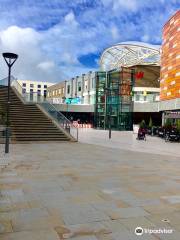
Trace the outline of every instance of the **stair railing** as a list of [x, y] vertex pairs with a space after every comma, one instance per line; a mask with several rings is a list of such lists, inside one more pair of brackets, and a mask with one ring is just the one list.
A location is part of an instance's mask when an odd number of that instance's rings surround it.
[[37, 103], [42, 107], [44, 111], [48, 113], [61, 127], [77, 141], [78, 141], [78, 128], [68, 119], [60, 112], [56, 109], [54, 105], [47, 101], [45, 97], [41, 95], [37, 92], [30, 93], [24, 92], [22, 86], [19, 84], [17, 80], [13, 80], [11, 86], [15, 88], [21, 96], [26, 104], [30, 104], [33, 103], [37, 104]]
[[78, 128], [68, 119], [60, 112], [56, 109], [54, 105], [53, 105], [47, 101], [45, 101], [38, 104], [44, 109], [42, 110], [44, 110], [58, 123], [61, 127], [77, 141], [78, 141]]

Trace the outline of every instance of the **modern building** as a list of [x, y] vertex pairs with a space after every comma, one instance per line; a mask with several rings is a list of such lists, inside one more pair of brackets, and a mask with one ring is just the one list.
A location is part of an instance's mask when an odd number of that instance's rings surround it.
[[102, 129], [106, 129], [110, 128], [116, 130], [133, 130], [133, 109], [132, 92], [133, 84], [135, 80], [135, 71], [127, 68], [122, 68], [122, 71], [96, 72], [96, 95], [95, 112], [95, 116], [94, 127]]
[[65, 82], [61, 82], [56, 84], [55, 84], [47, 88], [47, 99], [53, 103], [58, 104], [64, 103], [65, 101]]
[[180, 118], [180, 10], [178, 10], [168, 21], [163, 28], [163, 35], [162, 37], [163, 39], [161, 57], [161, 69], [160, 92], [160, 99], [161, 101], [160, 110], [163, 111], [163, 121], [168, 118], [172, 119], [173, 122]]
[[96, 87], [95, 84], [96, 73], [91, 71], [86, 74], [82, 74], [81, 76], [77, 76], [68, 80], [64, 81], [65, 87], [65, 103], [70, 104], [85, 104], [87, 105], [96, 103], [95, 102], [95, 92], [96, 94], [95, 87]]
[[96, 76], [97, 72], [93, 72], [91, 71], [89, 72], [75, 77], [53, 85], [47, 88], [47, 99], [52, 102], [60, 103], [75, 104], [91, 105], [95, 104], [96, 90]]
[[[55, 85], [48, 88], [48, 92], [47, 99], [52, 102], [59, 104], [59, 110], [63, 112], [68, 112], [67, 116], [76, 120], [78, 119], [91, 120], [97, 128], [108, 128], [109, 115], [111, 111], [112, 128], [117, 129], [132, 129], [132, 111], [134, 123], [138, 123], [143, 119], [145, 119], [147, 123], [151, 117], [156, 124], [161, 124], [161, 113], [159, 113], [157, 105], [152, 107], [150, 105], [159, 101], [160, 87], [160, 46], [155, 46], [148, 44], [136, 42], [128, 42], [114, 45], [103, 52], [100, 61], [100, 70], [95, 72], [90, 72], [75, 77]], [[107, 88], [111, 89], [111, 97], [107, 95]], [[133, 71], [133, 77], [131, 74]]]
[[143, 119], [148, 123], [150, 116], [155, 124], [161, 124], [161, 114], [158, 110], [158, 104], [160, 92], [160, 45], [154, 45], [141, 42], [125, 42], [116, 44], [104, 50], [101, 56], [100, 61], [100, 66], [101, 70], [109, 72], [110, 71], [121, 71], [123, 67], [130, 69], [135, 71], [135, 76], [132, 89], [133, 95], [132, 99], [134, 107], [133, 108], [134, 113], [133, 115], [134, 123], [137, 124]]
[[160, 64], [160, 46], [158, 45], [154, 45], [141, 42], [130, 41], [128, 42], [124, 42], [116, 44], [104, 50], [101, 56], [100, 60], [100, 64], [101, 70], [105, 71], [109, 71], [113, 69], [118, 69], [122, 67], [129, 67], [139, 65], [148, 65], [159, 66]]
[[45, 96], [46, 98], [47, 94], [47, 88], [55, 84], [56, 83], [44, 82], [35, 81], [27, 80], [20, 80], [18, 79], [17, 81], [20, 85], [22, 88], [22, 93], [25, 94], [25, 93], [36, 94], [40, 96]]
[[180, 98], [180, 11], [178, 11], [175, 15], [171, 17], [169, 21], [164, 25], [163, 32], [163, 42], [162, 46], [161, 63], [161, 90], [160, 99], [162, 100], [166, 100]]

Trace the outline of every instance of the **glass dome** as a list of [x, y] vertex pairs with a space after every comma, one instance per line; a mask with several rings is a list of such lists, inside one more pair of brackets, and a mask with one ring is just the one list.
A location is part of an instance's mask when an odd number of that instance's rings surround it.
[[104, 51], [101, 56], [100, 60], [100, 64], [101, 70], [105, 71], [109, 71], [114, 69], [118, 69], [122, 67], [128, 67], [136, 65], [154, 65], [159, 66], [160, 64], [160, 45], [154, 45], [141, 42], [136, 42], [132, 41], [134, 42], [124, 42], [116, 44], [104, 50]]

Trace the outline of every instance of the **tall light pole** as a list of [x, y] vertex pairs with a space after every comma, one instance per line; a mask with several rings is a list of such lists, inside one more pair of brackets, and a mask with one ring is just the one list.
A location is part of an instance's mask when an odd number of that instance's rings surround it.
[[2, 54], [8, 66], [8, 92], [7, 107], [6, 112], [7, 110], [6, 123], [6, 132], [5, 136], [6, 134], [5, 147], [5, 153], [9, 153], [9, 139], [10, 135], [9, 126], [9, 118], [10, 102], [10, 89], [11, 73], [11, 68], [17, 59], [18, 57], [18, 55], [13, 53], [7, 53], [7, 52]]
[[[108, 123], [109, 135], [109, 139], [111, 139], [111, 122], [112, 116], [111, 118], [112, 112], [112, 104], [109, 99], [109, 105], [110, 103], [109, 107], [108, 111], [109, 109], [108, 116]], [[111, 90], [112, 89], [108, 88], [103, 89], [105, 90], [105, 97], [107, 100], [107, 97], [111, 97]], [[104, 124], [106, 125], [106, 121]], [[107, 104], [106, 102], [105, 104]]]

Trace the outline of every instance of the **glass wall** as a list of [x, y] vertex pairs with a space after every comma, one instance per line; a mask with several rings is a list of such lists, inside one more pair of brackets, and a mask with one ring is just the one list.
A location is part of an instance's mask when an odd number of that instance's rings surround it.
[[108, 129], [110, 128], [116, 130], [132, 130], [133, 122], [132, 116], [133, 112], [132, 92], [132, 88], [134, 80], [134, 70], [124, 69], [122, 71], [106, 72], [96, 72], [96, 93], [95, 116], [95, 127], [102, 129]]

